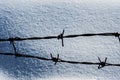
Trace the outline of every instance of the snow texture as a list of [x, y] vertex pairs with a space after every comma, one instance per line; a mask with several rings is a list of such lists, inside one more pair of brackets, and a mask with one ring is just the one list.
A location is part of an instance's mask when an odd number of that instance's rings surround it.
[[[61, 33], [64, 28], [65, 30], [65, 35], [72, 34], [92, 33], [105, 32], [120, 32], [120, 0], [0, 0], [0, 38], [19, 37], [33, 37], [53, 35], [57, 35]], [[59, 63], [56, 65], [50, 61], [44, 61], [35, 59], [19, 58], [12, 57], [8, 56], [0, 56], [0, 76], [1, 80], [74, 80], [119, 80], [120, 76], [120, 67], [106, 67], [102, 69], [98, 70], [97, 66], [91, 65], [82, 65], [76, 64], [78, 65], [63, 63]], [[63, 48], [61, 45], [61, 41], [56, 39], [48, 40], [27, 41], [15, 42], [15, 44], [19, 53], [28, 54], [45, 57], [50, 58], [50, 52], [55, 56], [59, 53], [61, 59], [77, 61], [85, 61], [98, 62], [97, 56], [103, 59], [108, 56], [108, 62], [119, 63], [120, 57], [120, 44], [117, 38], [113, 37], [80, 37], [78, 38], [65, 39], [65, 45]], [[12, 47], [9, 42], [0, 42], [0, 52], [13, 52]]]

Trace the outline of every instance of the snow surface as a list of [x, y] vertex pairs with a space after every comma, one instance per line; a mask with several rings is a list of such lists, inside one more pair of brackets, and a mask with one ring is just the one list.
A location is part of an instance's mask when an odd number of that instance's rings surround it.
[[[120, 32], [120, 0], [0, 0], [0, 38], [19, 37], [33, 37], [53, 35], [57, 35], [61, 33], [64, 28], [65, 30], [65, 35], [72, 34], [88, 33], [107, 32]], [[97, 69], [97, 66], [67, 64], [63, 63], [59, 63], [55, 66], [53, 62], [47, 61], [43, 61], [35, 59], [19, 58], [4, 56], [0, 56], [0, 76], [1, 80], [74, 80], [119, 80], [120, 76], [120, 67], [106, 67], [100, 70]], [[61, 41], [55, 40], [57, 39], [48, 40], [26, 41], [19, 42], [15, 42], [17, 49], [19, 53], [29, 54], [39, 56], [50, 58], [50, 53], [52, 53], [55, 55], [60, 54], [61, 59], [77, 61], [85, 61], [98, 62], [97, 56], [103, 58], [108, 57], [108, 62], [119, 63], [120, 57], [120, 45], [118, 39], [114, 37], [80, 37], [78, 38], [65, 39], [65, 47], [61, 47]], [[12, 47], [9, 42], [0, 42], [0, 52], [13, 52]]]

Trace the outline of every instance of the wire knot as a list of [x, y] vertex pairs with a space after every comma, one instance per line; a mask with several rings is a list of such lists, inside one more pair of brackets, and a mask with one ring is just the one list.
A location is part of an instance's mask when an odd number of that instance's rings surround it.
[[64, 33], [64, 29], [63, 32], [59, 35], [57, 37], [58, 41], [60, 38], [62, 41], [62, 46], [64, 46], [64, 40], [63, 42], [64, 35], [63, 37]]
[[24, 55], [17, 53], [14, 55], [17, 57], [22, 57]]
[[117, 31], [115, 34], [115, 37], [117, 37], [120, 43], [120, 35]]
[[57, 61], [58, 63], [60, 59], [59, 58], [59, 54], [57, 54], [57, 57], [53, 57], [51, 53], [50, 56], [51, 54], [51, 60], [56, 63], [53, 65], [56, 65], [57, 63]]
[[12, 37], [8, 39], [10, 42], [10, 44], [13, 44], [14, 42], [14, 38]]
[[100, 69], [106, 66], [107, 57], [106, 56], [105, 61], [101, 61], [101, 60], [98, 56], [98, 60], [100, 61], [98, 68], [99, 69]]
[[20, 56], [17, 52], [16, 47], [14, 41], [16, 39], [18, 39], [18, 37], [14, 38], [12, 37], [8, 39], [10, 42], [10, 44], [12, 44], [14, 50], [15, 56], [16, 57], [20, 57]]

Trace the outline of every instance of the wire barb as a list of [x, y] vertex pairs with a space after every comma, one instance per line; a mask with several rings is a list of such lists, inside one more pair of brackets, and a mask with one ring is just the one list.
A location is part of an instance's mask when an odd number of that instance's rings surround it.
[[106, 56], [105, 61], [101, 61], [101, 60], [98, 56], [99, 63], [100, 61], [98, 68], [99, 69], [100, 69], [106, 66], [107, 57]]
[[55, 64], [56, 66], [57, 62], [59, 62], [60, 58], [59, 60], [59, 54], [57, 54], [57, 57], [53, 57], [52, 54], [50, 54], [51, 58], [52, 61], [55, 62], [54, 66]]
[[0, 42], [5, 41], [11, 41], [9, 42], [17, 41], [30, 40], [35, 40], [48, 39], [56, 39], [57, 37], [58, 41], [60, 38], [62, 41], [62, 47], [64, 47], [64, 40], [62, 39], [66, 38], [70, 38], [81, 37], [86, 37], [99, 36], [114, 36], [118, 38], [120, 43], [120, 33], [116, 32], [117, 33], [113, 32], [115, 33], [92, 33], [80, 34], [66, 35], [64, 37], [64, 33], [65, 31], [63, 28], [63, 32], [57, 36], [51, 36], [37, 37], [31, 37], [27, 38], [17, 37], [13, 38], [3, 39], [0, 38]]
[[19, 57], [19, 56], [16, 49], [14, 41], [15, 38], [9, 38], [10, 42], [10, 44], [12, 44], [14, 51], [15, 55], [15, 59], [17, 57]]
[[[91, 65], [99, 65], [98, 68], [99, 69], [100, 69], [106, 66], [116, 66], [120, 67], [120, 64], [116, 64], [106, 63], [107, 59], [107, 58], [106, 56], [105, 61], [101, 61], [101, 60], [98, 56], [99, 63], [97, 62], [86, 62], [72, 61], [64, 60], [59, 58], [59, 54], [57, 54], [57, 57], [53, 57], [52, 54], [50, 54], [51, 58], [52, 59], [48, 58], [37, 56], [25, 54], [19, 54], [18, 52], [17, 56], [19, 57], [26, 58], [32, 58], [42, 60], [48, 61], [52, 61], [55, 62], [54, 66], [55, 64], [56, 66], [57, 62], [65, 63], [74, 64], [78, 64]], [[13, 53], [0, 53], [0, 55], [12, 56], [16, 55]]]
[[63, 28], [63, 32], [59, 35], [57, 37], [58, 41], [60, 38], [62, 41], [62, 47], [64, 47], [64, 39], [63, 41], [64, 35], [63, 37], [65, 30]]
[[116, 32], [115, 35], [115, 37], [117, 37], [120, 43], [120, 36], [118, 32]]
[[12, 38], [13, 37], [6, 39], [0, 39], [0, 43], [2, 41], [9, 41], [10, 43], [10, 45], [11, 43], [14, 50], [14, 53], [0, 53], [0, 55], [6, 55], [18, 57], [34, 58], [38, 59], [43, 60], [53, 61], [55, 66], [58, 62], [68, 63], [73, 64], [77, 64], [92, 65], [98, 65], [98, 69], [100, 69], [106, 66], [119, 66], [120, 68], [120, 64], [111, 64], [113, 63], [109, 64], [111, 63], [106, 63], [107, 59], [107, 58], [106, 56], [105, 61], [101, 61], [101, 60], [98, 56], [99, 63], [97, 62], [98, 63], [90, 62], [85, 62], [73, 61], [69, 61], [63, 60], [59, 58], [59, 54], [57, 54], [57, 57], [53, 57], [53, 56], [51, 53], [50, 56], [52, 58], [49, 58], [51, 59], [42, 57], [30, 55], [22, 54], [17, 53], [16, 46], [15, 45], [15, 41], [31, 40], [35, 40], [46, 39], [56, 39], [57, 37], [58, 41], [60, 38], [62, 42], [62, 47], [64, 47], [64, 38], [73, 38], [82, 36], [86, 37], [87, 35], [87, 37], [94, 36], [113, 36], [118, 38], [120, 43], [120, 33], [116, 32], [117, 33], [93, 33], [89, 34], [91, 33], [87, 34], [83, 34], [73, 35], [68, 35], [64, 36], [64, 34], [65, 30], [63, 28], [63, 32], [57, 36], [51, 36], [41, 37], [37, 37], [23, 38], [18, 37]]

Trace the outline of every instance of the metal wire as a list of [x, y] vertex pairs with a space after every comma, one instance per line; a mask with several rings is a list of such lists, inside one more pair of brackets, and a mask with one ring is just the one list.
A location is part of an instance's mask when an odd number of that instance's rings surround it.
[[58, 53], [57, 57], [53, 57], [51, 53], [50, 56], [50, 58], [48, 58], [37, 56], [29, 55], [25, 54], [21, 54], [17, 53], [17, 55], [12, 53], [0, 53], [0, 55], [13, 56], [17, 57], [18, 58], [22, 57], [25, 58], [33, 58], [41, 60], [50, 61], [54, 62], [56, 64], [54, 64], [55, 66], [58, 62], [61, 63], [65, 63], [74, 64], [78, 64], [91, 65], [98, 65], [98, 69], [100, 69], [106, 66], [119, 66], [120, 68], [120, 64], [117, 64], [107, 63], [107, 58], [105, 58], [105, 61], [101, 61], [99, 57], [98, 58], [98, 62], [86, 62], [74, 61], [70, 61], [62, 59], [59, 58], [59, 54]]
[[0, 39], [0, 42], [5, 41], [17, 41], [30, 40], [35, 40], [48, 39], [56, 39], [60, 40], [61, 38], [62, 42], [62, 46], [64, 46], [64, 38], [70, 38], [81, 37], [85, 37], [98, 36], [113, 36], [118, 38], [118, 39], [120, 43], [120, 33], [117, 32], [113, 33], [92, 33], [82, 34], [78, 34], [68, 35], [64, 36], [65, 29], [64, 31], [63, 29], [63, 32], [57, 36], [50, 36], [40, 37], [36, 37], [22, 38], [18, 37], [5, 39]]
[[92, 65], [98, 65], [98, 69], [100, 69], [106, 66], [120, 66], [120, 64], [117, 64], [107, 63], [107, 56], [104, 61], [100, 61], [102, 60], [98, 57], [98, 61], [100, 62], [85, 62], [73, 61], [69, 61], [62, 59], [59, 58], [59, 54], [58, 53], [57, 57], [53, 57], [53, 56], [51, 53], [50, 56], [52, 58], [46, 58], [37, 56], [22, 54], [18, 53], [16, 47], [15, 48], [15, 43], [13, 42], [17, 41], [30, 40], [34, 40], [49, 39], [55, 39], [55, 38], [59, 40], [60, 38], [62, 41], [62, 46], [64, 46], [64, 38], [72, 38], [84, 36], [83, 37], [99, 36], [113, 36], [118, 38], [120, 43], [120, 36], [119, 38], [120, 34], [120, 33], [116, 32], [117, 33], [94, 33], [82, 34], [68, 35], [64, 36], [65, 29], [64, 31], [63, 29], [63, 32], [57, 36], [51, 36], [41, 37], [37, 37], [23, 38], [18, 37], [5, 39], [0, 39], [0, 42], [7, 41], [8, 41], [12, 44], [14, 51], [14, 53], [0, 53], [0, 55], [3, 55], [14, 56], [18, 58], [19, 57], [30, 58], [34, 58], [42, 60], [51, 61], [52, 61], [56, 64], [55, 65], [59, 62], [64, 63], [77, 64]]

